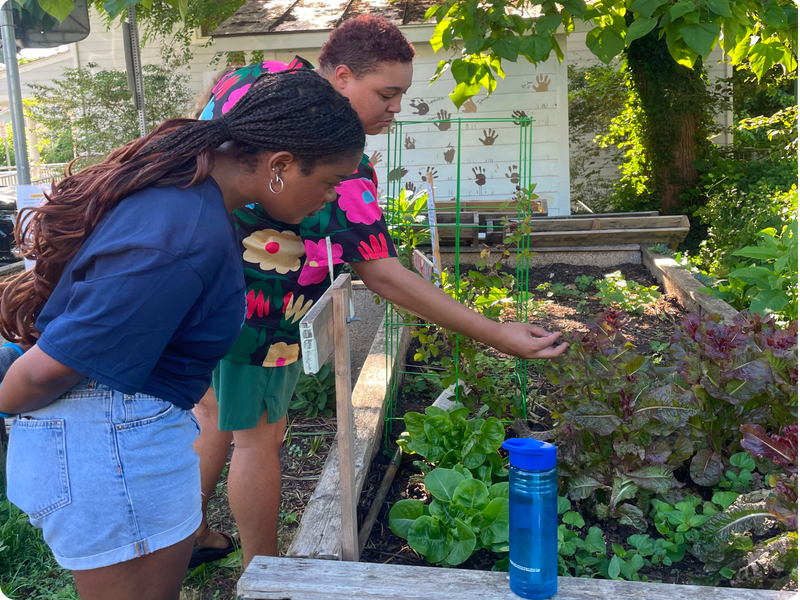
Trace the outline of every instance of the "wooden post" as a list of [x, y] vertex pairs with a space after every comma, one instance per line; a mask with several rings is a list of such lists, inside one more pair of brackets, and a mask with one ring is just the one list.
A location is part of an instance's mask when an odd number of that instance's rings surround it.
[[428, 204], [432, 249], [435, 266], [440, 274], [443, 268], [442, 264], [439, 241], [439, 235], [437, 227], [436, 214], [436, 204], [434, 192], [433, 179], [432, 175], [429, 171], [426, 176], [427, 182]]
[[342, 526], [342, 560], [358, 561], [357, 499], [355, 495], [355, 482], [353, 412], [351, 398], [351, 360], [348, 325], [350, 310], [350, 302], [345, 289], [338, 287], [333, 290], [333, 311], [337, 420], [337, 438], [339, 457], [339, 470]]

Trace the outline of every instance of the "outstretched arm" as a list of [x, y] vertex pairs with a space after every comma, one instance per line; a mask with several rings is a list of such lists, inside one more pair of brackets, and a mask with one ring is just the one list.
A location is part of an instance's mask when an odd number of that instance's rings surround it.
[[527, 323], [499, 323], [491, 320], [461, 304], [416, 274], [403, 267], [395, 257], [356, 262], [350, 264], [371, 291], [432, 323], [475, 339], [509, 355], [527, 359], [556, 357], [566, 349], [567, 343], [553, 346], [560, 336], [560, 332], [552, 333]]

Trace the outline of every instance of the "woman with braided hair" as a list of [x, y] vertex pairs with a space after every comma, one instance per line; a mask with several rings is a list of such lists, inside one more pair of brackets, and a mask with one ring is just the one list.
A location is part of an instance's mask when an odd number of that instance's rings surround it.
[[241, 256], [229, 212], [253, 202], [288, 223], [297, 223], [335, 199], [334, 188], [358, 166], [366, 137], [355, 110], [323, 78], [307, 70], [261, 76], [222, 119], [211, 121], [175, 119], [115, 151], [103, 161], [55, 183], [45, 205], [22, 213], [15, 235], [23, 255], [36, 260], [33, 269], [0, 285], [0, 334], [11, 341], [36, 344], [11, 366], [0, 388], [0, 412], [14, 417], [8, 453], [8, 496], [41, 530], [59, 565], [72, 571], [83, 600], [177, 600], [201, 516], [200, 462], [192, 446], [199, 430], [191, 409], [209, 387], [213, 368], [238, 339], [246, 308]]

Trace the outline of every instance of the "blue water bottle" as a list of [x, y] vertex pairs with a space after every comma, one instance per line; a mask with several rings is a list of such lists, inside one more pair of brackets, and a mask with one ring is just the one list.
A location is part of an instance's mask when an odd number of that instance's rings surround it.
[[530, 599], [547, 599], [557, 594], [558, 547], [557, 543], [557, 470], [556, 465], [557, 451], [554, 445], [529, 438], [513, 438], [505, 441], [502, 446], [510, 452], [509, 501], [509, 539], [510, 561], [509, 572], [511, 590], [520, 597]]

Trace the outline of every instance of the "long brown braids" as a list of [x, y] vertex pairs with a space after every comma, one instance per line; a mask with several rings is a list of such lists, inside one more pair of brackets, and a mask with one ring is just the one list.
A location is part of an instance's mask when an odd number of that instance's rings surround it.
[[306, 69], [263, 75], [223, 118], [206, 121], [174, 119], [165, 122], [147, 136], [133, 141], [114, 151], [102, 162], [72, 174], [69, 166], [66, 179], [53, 185], [44, 206], [21, 211], [14, 234], [21, 256], [37, 261], [32, 269], [0, 284], [0, 334], [8, 340], [33, 344], [39, 335], [34, 326], [36, 318], [57, 284], [67, 262], [73, 258], [105, 214], [128, 196], [145, 187], [177, 186], [183, 188], [204, 182], [215, 165], [215, 149], [226, 143], [232, 144], [236, 159], [251, 163], [263, 151], [288, 151], [300, 158], [305, 169], [311, 169], [318, 161], [335, 160], [343, 155], [360, 153], [364, 147], [365, 135], [358, 116], [347, 100], [319, 75]]

